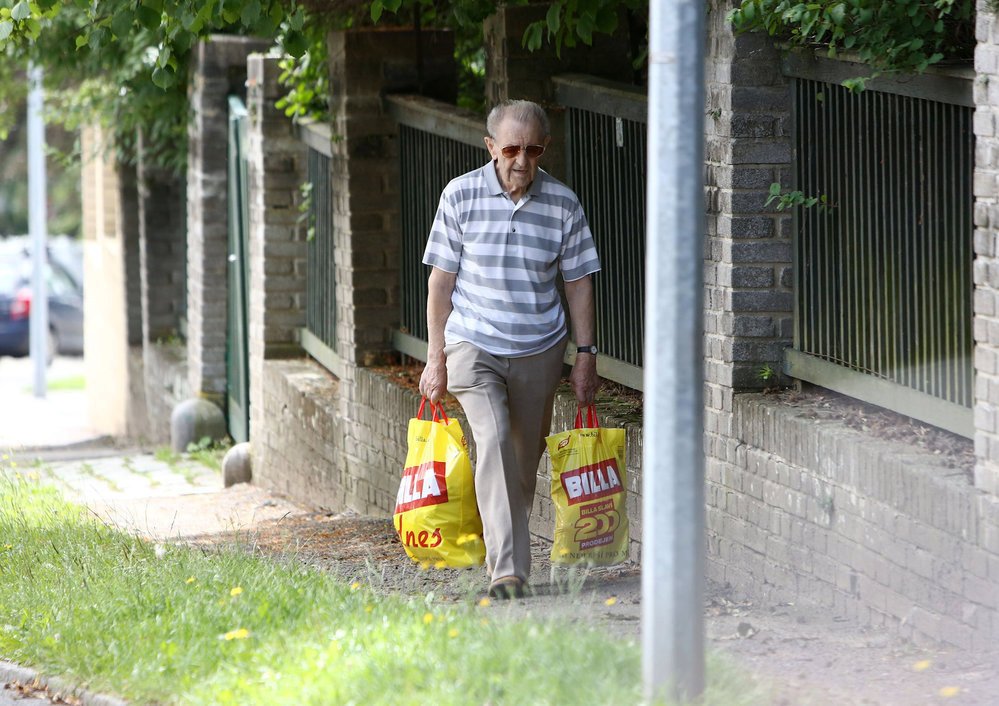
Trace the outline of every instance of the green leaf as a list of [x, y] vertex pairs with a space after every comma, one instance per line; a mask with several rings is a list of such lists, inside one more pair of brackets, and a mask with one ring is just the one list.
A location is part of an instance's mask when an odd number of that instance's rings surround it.
[[147, 29], [154, 30], [160, 27], [162, 14], [158, 11], [145, 5], [140, 5], [136, 11], [137, 18], [140, 24]]
[[76, 36], [75, 42], [76, 48], [78, 50], [84, 46], [87, 45], [88, 41], [87, 37], [84, 33]]
[[158, 67], [152, 72], [152, 82], [158, 87], [165, 90], [172, 86], [174, 83], [175, 78], [173, 73], [169, 69]]
[[376, 23], [378, 22], [382, 14], [384, 8], [381, 0], [372, 0], [370, 8], [370, 13], [372, 21]]
[[844, 23], [846, 8], [844, 4], [838, 4], [829, 9], [829, 17], [832, 22], [841, 27]]
[[241, 20], [243, 24], [249, 27], [254, 25], [260, 17], [261, 6], [259, 0], [251, 0], [243, 6], [241, 13]]
[[604, 5], [598, 12], [596, 18], [596, 30], [605, 34], [612, 34], [617, 28], [619, 20], [618, 13], [615, 6], [611, 5]]
[[530, 23], [525, 30], [522, 40], [522, 46], [526, 48], [530, 51], [535, 51], [541, 47], [543, 27], [541, 21]]
[[590, 45], [592, 44], [592, 35], [595, 25], [593, 15], [585, 14], [580, 16], [576, 26], [576, 33], [585, 44]]
[[13, 20], [20, 21], [28, 19], [31, 15], [31, 10], [27, 0], [21, 0], [11, 9], [11, 16]]
[[107, 29], [103, 27], [96, 27], [91, 31], [87, 41], [92, 50], [96, 51], [107, 43], [109, 33]]
[[134, 20], [134, 15], [126, 9], [118, 12], [113, 16], [111, 24], [112, 31], [114, 35], [120, 38], [125, 38], [131, 30]]
[[550, 6], [546, 16], [546, 24], [548, 29], [551, 34], [557, 34], [561, 24], [560, 20], [561, 10], [561, 6], [557, 1]]
[[283, 42], [284, 50], [289, 54], [297, 59], [304, 55], [309, 46], [309, 42], [302, 33], [292, 30], [285, 35]]
[[0, 22], [0, 41], [6, 40], [11, 34], [13, 30], [13, 21], [8, 20]]
[[398, 12], [401, 7], [402, 0], [383, 0], [385, 8], [389, 11], [394, 13]]

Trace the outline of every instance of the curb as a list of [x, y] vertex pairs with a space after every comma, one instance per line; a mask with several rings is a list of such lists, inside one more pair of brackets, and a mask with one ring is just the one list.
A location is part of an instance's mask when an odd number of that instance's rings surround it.
[[92, 693], [59, 677], [45, 677], [35, 670], [4, 660], [0, 660], [0, 684], [16, 681], [25, 684], [38, 683], [54, 693], [73, 696], [81, 701], [84, 706], [128, 706], [128, 702], [109, 695]]

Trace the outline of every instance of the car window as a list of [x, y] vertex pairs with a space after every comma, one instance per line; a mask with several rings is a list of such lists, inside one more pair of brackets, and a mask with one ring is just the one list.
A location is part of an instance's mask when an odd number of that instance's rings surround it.
[[76, 293], [76, 287], [66, 272], [57, 266], [49, 266], [47, 270], [48, 278], [49, 295], [61, 297], [69, 297]]
[[11, 293], [20, 285], [20, 278], [17, 261], [5, 260], [0, 260], [0, 293], [7, 294]]

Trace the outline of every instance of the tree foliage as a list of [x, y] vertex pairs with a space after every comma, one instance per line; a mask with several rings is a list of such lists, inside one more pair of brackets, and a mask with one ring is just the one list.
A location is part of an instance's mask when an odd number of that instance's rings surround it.
[[[295, 26], [295, 6], [276, 0], [0, 0], [0, 80], [13, 91], [27, 88], [13, 78], [31, 62], [43, 68], [49, 96], [48, 116], [72, 128], [84, 123], [97, 123], [108, 129], [119, 158], [127, 163], [134, 160], [136, 137], [141, 127], [147, 157], [157, 165], [181, 169], [185, 161], [188, 108], [186, 93], [190, 51], [199, 39], [216, 32], [236, 32], [273, 37], [281, 23], [292, 18], [284, 35], [288, 52], [303, 46], [301, 25]], [[0, 137], [5, 126], [0, 116]]]
[[[968, 59], [973, 48], [974, 0], [823, 0], [804, 2], [797, 0], [744, 0], [730, 15], [730, 20], [738, 31], [761, 29], [795, 46], [806, 47], [818, 44], [826, 47], [831, 58], [844, 51], [854, 52], [860, 61], [873, 67], [875, 73], [919, 72], [946, 59]], [[852, 87], [862, 87], [863, 79], [857, 79]]]

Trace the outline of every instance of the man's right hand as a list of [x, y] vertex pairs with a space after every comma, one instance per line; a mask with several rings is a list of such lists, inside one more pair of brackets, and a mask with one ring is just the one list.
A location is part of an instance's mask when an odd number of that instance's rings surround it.
[[447, 391], [447, 378], [446, 359], [442, 358], [438, 360], [432, 360], [428, 362], [421, 376], [419, 388], [422, 395], [428, 399], [434, 404], [443, 399]]

